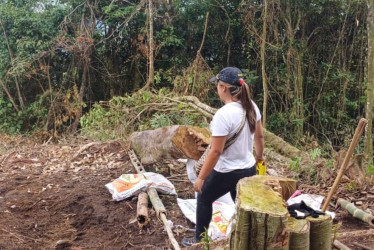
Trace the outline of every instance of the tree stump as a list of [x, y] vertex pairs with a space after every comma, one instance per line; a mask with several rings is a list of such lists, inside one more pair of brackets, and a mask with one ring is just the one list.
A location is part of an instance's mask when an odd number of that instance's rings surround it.
[[290, 237], [289, 244], [289, 249], [292, 250], [302, 250], [309, 249], [310, 245], [310, 224], [308, 220], [302, 219], [299, 220], [292, 217], [290, 217], [289, 219], [288, 217], [287, 230], [290, 234], [289, 239]]
[[141, 160], [142, 164], [147, 165], [155, 163], [163, 159], [169, 159], [188, 158], [198, 160], [210, 142], [210, 134], [208, 129], [191, 126], [183, 126], [176, 125], [159, 128], [159, 129], [131, 133], [130, 139], [131, 145], [134, 150]]
[[231, 238], [232, 249], [288, 249], [289, 234], [286, 229], [288, 212], [284, 201], [279, 194], [272, 190], [272, 188], [261, 182], [257, 181], [252, 181], [252, 176], [239, 181], [237, 188], [237, 210], [235, 230]]
[[317, 218], [309, 217], [305, 218], [310, 222], [310, 250], [330, 250], [332, 247], [331, 235], [332, 229], [332, 220], [330, 216], [328, 215], [319, 215], [319, 217]]

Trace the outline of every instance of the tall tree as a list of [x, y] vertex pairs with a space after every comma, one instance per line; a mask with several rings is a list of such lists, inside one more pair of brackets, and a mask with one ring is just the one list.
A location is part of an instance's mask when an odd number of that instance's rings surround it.
[[260, 50], [261, 56], [261, 71], [263, 87], [263, 111], [262, 109], [263, 117], [263, 126], [266, 127], [267, 112], [268, 98], [269, 93], [268, 88], [266, 71], [265, 67], [266, 63], [265, 52], [266, 54], [265, 45], [266, 45], [267, 29], [268, 8], [267, 0], [263, 0], [263, 10], [262, 17], [263, 23], [261, 39], [261, 52]]
[[373, 150], [372, 132], [373, 124], [373, 109], [374, 101], [373, 103], [374, 97], [374, 0], [367, 0], [368, 14], [367, 18], [368, 46], [367, 70], [367, 75], [366, 79], [367, 83], [367, 90], [366, 96], [367, 94], [366, 107], [366, 119], [368, 120], [368, 124], [366, 128], [365, 139], [365, 154], [370, 157], [371, 157], [370, 161], [372, 162]]

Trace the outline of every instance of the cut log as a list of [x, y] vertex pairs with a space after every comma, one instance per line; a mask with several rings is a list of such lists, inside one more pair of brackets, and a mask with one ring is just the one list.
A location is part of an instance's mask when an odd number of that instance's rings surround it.
[[289, 234], [286, 229], [288, 212], [284, 200], [268, 186], [263, 183], [251, 180], [252, 176], [239, 181], [237, 187], [237, 210], [235, 230], [231, 237], [232, 249], [288, 249]]
[[317, 218], [309, 217], [305, 218], [310, 222], [310, 250], [331, 250], [332, 246], [331, 236], [332, 234], [332, 220], [330, 216], [328, 215], [321, 215]]
[[339, 198], [337, 202], [338, 204], [356, 218], [369, 224], [369, 226], [374, 227], [374, 216], [365, 212], [362, 210], [358, 208], [353, 204], [341, 198]]
[[[165, 228], [168, 235], [169, 239], [175, 250], [180, 250], [180, 247], [174, 236], [166, 217], [166, 210], [155, 188], [151, 187], [147, 189], [147, 193], [152, 204], [156, 212], [157, 217], [163, 222]], [[143, 173], [145, 172], [144, 168], [134, 152], [134, 150], [129, 150], [128, 154], [133, 165], [139, 174]]]
[[149, 130], [133, 133], [130, 137], [131, 146], [140, 158], [142, 164], [147, 165], [155, 163], [163, 159], [169, 159], [188, 158], [198, 160], [202, 154], [202, 148], [203, 146], [207, 147], [210, 140], [210, 134], [208, 129], [191, 126], [184, 126], [174, 125], [153, 130]]
[[139, 228], [143, 229], [148, 223], [149, 222], [148, 209], [148, 196], [146, 192], [142, 192], [138, 195], [137, 210], [137, 220]]
[[299, 220], [292, 217], [290, 217], [289, 219], [288, 217], [287, 230], [290, 234], [289, 249], [292, 250], [302, 250], [309, 249], [310, 245], [310, 224], [308, 220], [302, 219]]
[[261, 175], [255, 175], [257, 176], [252, 176], [251, 179], [253, 181], [261, 182], [271, 187], [274, 191], [278, 192], [285, 201], [288, 200], [291, 195], [296, 191], [297, 187], [297, 181], [289, 178], [281, 177], [277, 176]]

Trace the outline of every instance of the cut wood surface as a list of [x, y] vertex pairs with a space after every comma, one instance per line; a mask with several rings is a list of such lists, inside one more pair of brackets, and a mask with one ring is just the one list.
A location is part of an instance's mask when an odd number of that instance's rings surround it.
[[291, 216], [288, 220], [287, 225], [287, 229], [290, 235], [289, 248], [291, 250], [302, 250], [309, 249], [310, 245], [310, 222], [304, 219], [296, 219], [292, 217]]
[[237, 188], [237, 210], [235, 230], [231, 241], [233, 245], [232, 248], [237, 250], [240, 249], [288, 249], [289, 234], [286, 230], [288, 212], [284, 201], [280, 195], [274, 191], [268, 186], [263, 183], [256, 181], [252, 181], [250, 176], [239, 181]]
[[269, 186], [275, 191], [279, 193], [282, 196], [283, 200], [287, 201], [292, 194], [296, 191], [297, 187], [297, 181], [292, 179], [278, 176], [262, 175], [256, 175], [251, 177], [251, 180], [254, 181], [261, 182]]
[[203, 148], [209, 144], [210, 134], [207, 129], [191, 126], [183, 126], [176, 125], [172, 126], [169, 126], [153, 130], [149, 130], [133, 133], [130, 137], [131, 146], [140, 158], [142, 164], [146, 165], [155, 163], [164, 159], [175, 159], [182, 158], [199, 159], [203, 152]]

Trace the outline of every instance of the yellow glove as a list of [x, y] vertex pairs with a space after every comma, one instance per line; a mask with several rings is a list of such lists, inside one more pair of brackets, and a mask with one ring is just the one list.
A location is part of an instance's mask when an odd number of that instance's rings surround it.
[[258, 176], [259, 175], [266, 175], [266, 166], [264, 161], [260, 161], [256, 163], [256, 168]]

